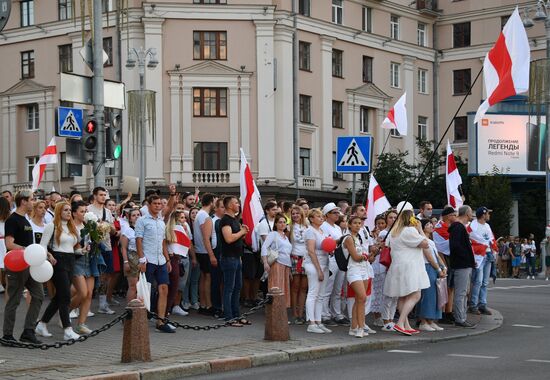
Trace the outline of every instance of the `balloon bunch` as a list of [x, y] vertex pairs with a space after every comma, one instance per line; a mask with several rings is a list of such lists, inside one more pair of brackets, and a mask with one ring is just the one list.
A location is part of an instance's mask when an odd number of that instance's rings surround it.
[[40, 244], [33, 244], [23, 249], [17, 249], [9, 251], [6, 255], [4, 261], [5, 267], [12, 272], [20, 272], [30, 267], [29, 271], [32, 278], [36, 281], [42, 283], [49, 281], [53, 274], [53, 266], [47, 259], [47, 252]]

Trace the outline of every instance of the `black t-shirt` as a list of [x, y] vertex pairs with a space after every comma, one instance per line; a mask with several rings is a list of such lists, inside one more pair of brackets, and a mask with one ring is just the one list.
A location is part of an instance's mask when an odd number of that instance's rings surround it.
[[456, 269], [475, 268], [475, 261], [469, 235], [464, 225], [459, 222], [454, 222], [448, 229], [449, 233], [450, 259], [451, 269]]
[[34, 243], [33, 236], [33, 231], [32, 227], [26, 217], [20, 215], [15, 212], [8, 217], [5, 223], [5, 236], [12, 236], [14, 239], [14, 243], [23, 247], [26, 247]]
[[[227, 243], [223, 237], [222, 240], [222, 248], [221, 257], [241, 257], [244, 248], [243, 239], [241, 238], [236, 241], [232, 243]], [[231, 226], [232, 233], [236, 233], [240, 231], [241, 226], [237, 219], [228, 215], [224, 215], [220, 222], [220, 227], [222, 231], [225, 226]]]

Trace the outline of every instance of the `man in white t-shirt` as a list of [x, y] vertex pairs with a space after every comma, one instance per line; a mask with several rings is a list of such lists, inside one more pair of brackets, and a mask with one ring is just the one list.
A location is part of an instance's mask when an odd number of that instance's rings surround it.
[[[329, 257], [329, 277], [323, 297], [323, 303], [322, 320], [323, 324], [331, 326], [338, 325], [348, 325], [349, 321], [342, 312], [342, 303], [345, 301], [341, 295], [345, 277], [345, 272], [340, 271], [333, 255]], [[340, 209], [332, 202], [325, 205], [322, 210], [325, 217], [325, 222], [321, 225], [321, 229], [325, 235], [329, 236], [338, 242], [342, 235], [342, 230], [337, 224], [341, 214]]]

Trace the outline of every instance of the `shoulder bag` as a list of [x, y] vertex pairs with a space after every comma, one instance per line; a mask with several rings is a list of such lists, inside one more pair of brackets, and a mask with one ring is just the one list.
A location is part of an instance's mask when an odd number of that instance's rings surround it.
[[277, 238], [278, 240], [278, 236], [275, 236], [275, 239], [276, 247], [274, 250], [271, 246], [267, 248], [268, 255], [267, 256], [267, 261], [269, 266], [270, 266], [275, 262], [277, 261], [279, 254], [278, 249], [279, 251], [278, 243]]

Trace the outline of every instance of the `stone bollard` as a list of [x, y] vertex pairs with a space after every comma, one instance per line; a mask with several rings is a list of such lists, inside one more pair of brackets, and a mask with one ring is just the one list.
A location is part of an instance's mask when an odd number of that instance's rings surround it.
[[151, 357], [149, 335], [149, 330], [147, 314], [147, 310], [142, 301], [135, 299], [129, 302], [126, 309], [132, 313], [131, 318], [124, 321], [124, 327], [122, 347], [121, 360], [122, 363], [127, 363], [135, 361], [151, 361]]
[[280, 288], [274, 287], [269, 290], [268, 296], [272, 296], [272, 302], [267, 304], [265, 313], [266, 317], [265, 326], [265, 332], [264, 339], [274, 341], [289, 341], [289, 331], [288, 318], [285, 298], [283, 292]]

